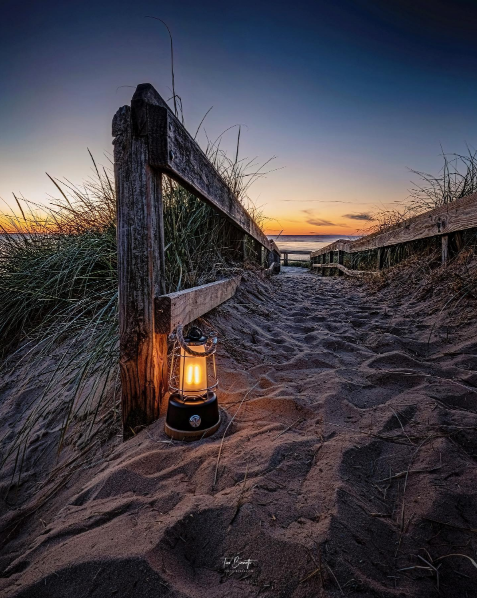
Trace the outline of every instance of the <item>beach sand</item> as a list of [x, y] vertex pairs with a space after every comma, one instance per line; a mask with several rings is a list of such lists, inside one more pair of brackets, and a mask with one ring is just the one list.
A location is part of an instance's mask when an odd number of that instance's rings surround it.
[[[477, 570], [466, 556], [474, 558], [477, 523], [476, 477], [477, 439], [477, 327], [475, 323], [443, 329], [439, 313], [430, 303], [393, 299], [389, 292], [370, 292], [365, 284], [340, 277], [321, 277], [296, 268], [264, 280], [249, 275], [235, 297], [206, 317], [219, 333], [218, 361], [223, 424], [214, 436], [192, 444], [167, 441], [163, 418], [124, 444], [115, 435], [105, 440], [44, 503], [39, 505], [33, 456], [57, 434], [53, 421], [27, 455], [26, 483], [19, 490], [23, 503], [3, 504], [0, 594], [6, 598], [161, 597], [193, 598], [310, 597], [474, 597]], [[1, 389], [1, 425], [6, 431], [23, 410], [10, 399], [16, 382], [13, 373]], [[54, 489], [61, 477], [59, 473], [40, 489]], [[75, 456], [67, 450], [61, 455], [61, 464]], [[55, 464], [45, 460], [44, 479]], [[6, 489], [6, 473], [0, 483]]]

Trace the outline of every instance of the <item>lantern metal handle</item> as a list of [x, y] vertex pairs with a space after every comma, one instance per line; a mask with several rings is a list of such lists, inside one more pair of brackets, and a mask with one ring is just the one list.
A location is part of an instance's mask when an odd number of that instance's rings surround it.
[[180, 345], [184, 350], [187, 353], [191, 355], [201, 357], [208, 356], [215, 353], [217, 341], [217, 336], [210, 337], [205, 344], [205, 348], [204, 352], [193, 351], [185, 341], [183, 334], [183, 326], [178, 324], [176, 331], [176, 337]]

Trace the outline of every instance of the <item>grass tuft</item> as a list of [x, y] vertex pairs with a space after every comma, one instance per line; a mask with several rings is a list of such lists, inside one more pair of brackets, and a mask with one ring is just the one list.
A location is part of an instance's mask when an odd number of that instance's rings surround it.
[[[59, 436], [59, 448], [65, 443], [72, 423], [79, 422], [82, 432], [76, 435], [84, 445], [93, 430], [99, 414], [104, 409], [117, 413], [119, 321], [118, 307], [116, 237], [116, 202], [111, 173], [98, 166], [91, 155], [94, 177], [81, 186], [49, 176], [59, 195], [46, 207], [15, 197], [20, 213], [0, 214], [0, 358], [0, 373], [28, 364], [28, 374], [16, 392], [19, 397], [26, 388], [34, 387], [43, 376], [47, 383], [40, 395], [25, 411], [23, 419], [14, 432], [1, 439], [2, 464], [14, 460], [13, 473], [20, 475], [32, 435], [43, 419], [59, 403], [54, 388], [65, 389], [59, 409], [62, 417]], [[243, 267], [243, 235], [221, 215], [165, 176], [163, 184], [166, 272], [166, 293], [214, 281]], [[220, 142], [207, 144], [207, 153], [226, 181], [241, 200], [245, 202], [250, 183], [266, 173], [253, 168], [255, 161], [239, 160], [239, 137], [233, 161], [220, 148]]]

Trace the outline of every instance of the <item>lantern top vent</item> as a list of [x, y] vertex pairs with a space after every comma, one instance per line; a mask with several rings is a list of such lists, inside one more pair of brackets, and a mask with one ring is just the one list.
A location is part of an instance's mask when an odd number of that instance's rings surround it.
[[187, 344], [193, 346], [203, 345], [208, 341], [207, 337], [203, 333], [201, 329], [197, 327], [192, 327], [189, 331], [188, 335], [184, 339]]

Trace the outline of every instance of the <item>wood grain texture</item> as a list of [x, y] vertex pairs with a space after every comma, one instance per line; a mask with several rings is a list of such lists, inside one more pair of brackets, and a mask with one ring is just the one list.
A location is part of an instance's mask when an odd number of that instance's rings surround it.
[[[266, 261], [265, 249], [272, 253], [278, 251], [276, 244], [269, 241], [235, 196], [198, 146], [153, 87], [147, 83], [137, 87], [130, 106], [120, 107], [113, 120], [115, 178], [117, 202], [117, 226], [120, 338], [120, 365], [121, 375], [123, 431], [125, 439], [134, 434], [139, 428], [151, 423], [161, 415], [167, 385], [167, 333], [179, 323], [186, 323], [202, 315], [228, 298], [235, 292], [238, 281], [223, 281], [181, 293], [165, 296], [163, 208], [162, 203], [162, 174], [167, 173], [199, 198], [212, 205], [241, 231], [236, 250], [243, 254], [248, 236], [252, 238], [259, 251], [255, 252], [261, 263]], [[169, 320], [163, 316], [169, 309]]]
[[351, 251], [353, 252], [384, 247], [463, 230], [477, 227], [477, 193], [476, 193], [409, 219], [384, 233], [364, 237], [353, 242]]
[[318, 250], [311, 252], [310, 257], [311, 258], [317, 257], [321, 255], [325, 254], [331, 251], [340, 251], [349, 252], [349, 248], [351, 243], [349, 240], [340, 239]]
[[351, 246], [351, 252], [355, 252], [389, 246], [467, 229], [477, 227], [477, 194], [472, 194], [449, 204], [436, 208], [425, 213], [411, 218], [383, 233], [366, 236], [353, 242]]
[[274, 240], [269, 240], [270, 246], [270, 250], [275, 252], [279, 255], [280, 255], [280, 251]]
[[312, 268], [327, 270], [332, 269], [336, 269], [340, 271], [349, 276], [360, 276], [370, 274], [374, 275], [375, 274], [379, 274], [379, 272], [373, 271], [367, 271], [351, 270], [347, 268], [343, 265], [338, 263], [328, 263], [324, 264], [313, 264]]
[[169, 334], [180, 324], [184, 325], [189, 323], [210, 311], [233, 296], [241, 280], [241, 276], [237, 276], [232, 278], [215, 282], [185, 290], [157, 297], [155, 301], [155, 314], [156, 332], [159, 334]]
[[443, 206], [434, 209], [409, 219], [391, 228], [385, 232], [368, 235], [354, 241], [339, 240], [312, 253], [312, 258], [326, 253], [330, 251], [339, 250], [351, 253], [377, 249], [417, 240], [451, 233], [477, 227], [477, 193], [475, 193]]
[[140, 428], [151, 423], [160, 416], [161, 400], [167, 388], [167, 336], [155, 332], [154, 298], [164, 292], [163, 285], [164, 253], [161, 175], [153, 171], [148, 164], [148, 152], [147, 139], [141, 132], [141, 115], [134, 114], [134, 110], [126, 106], [118, 110], [113, 120], [115, 176], [117, 203], [117, 228], [120, 340], [120, 365], [122, 396], [122, 414], [124, 439], [130, 437]]
[[384, 263], [384, 249], [380, 247], [377, 251], [377, 261], [376, 259], [377, 265], [377, 269], [380, 270], [383, 268]]
[[278, 250], [273, 250], [268, 253], [268, 269], [271, 274], [276, 274], [280, 273], [281, 266], [280, 259], [281, 261], [281, 256]]
[[137, 87], [131, 105], [143, 114], [142, 122], [147, 129], [149, 156], [149, 164], [168, 175], [199, 198], [207, 202], [233, 222], [267, 249], [272, 250], [270, 242], [210, 162], [199, 146], [172, 112], [151, 84], [142, 84]]
[[441, 244], [442, 248], [441, 257], [442, 264], [444, 264], [448, 261], [449, 253], [449, 238], [447, 234], [446, 235], [442, 235], [441, 240]]

